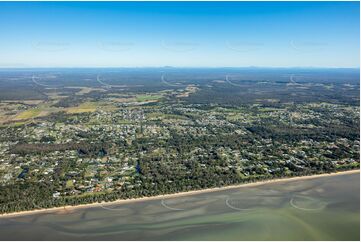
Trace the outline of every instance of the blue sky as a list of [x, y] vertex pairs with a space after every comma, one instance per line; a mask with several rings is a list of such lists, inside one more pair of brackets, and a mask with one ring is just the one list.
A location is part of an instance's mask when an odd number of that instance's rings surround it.
[[359, 2], [101, 2], [0, 2], [0, 67], [116, 67], [149, 66], [232, 67], [255, 66], [280, 67], [358, 67], [360, 47]]

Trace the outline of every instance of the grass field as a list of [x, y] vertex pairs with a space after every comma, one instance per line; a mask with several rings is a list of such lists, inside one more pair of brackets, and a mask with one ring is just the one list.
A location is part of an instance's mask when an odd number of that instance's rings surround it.
[[162, 95], [137, 95], [136, 98], [137, 101], [140, 102], [149, 101], [158, 100], [162, 98]]
[[41, 109], [35, 108], [34, 109], [30, 109], [22, 112], [15, 117], [15, 121], [16, 120], [28, 119], [33, 118], [37, 116], [41, 113]]
[[230, 121], [235, 121], [244, 119], [244, 115], [243, 115], [240, 113], [233, 113], [231, 114], [230, 114], [227, 116], [226, 117], [227, 120]]
[[79, 106], [68, 108], [67, 111], [69, 113], [79, 113], [88, 112], [92, 112], [96, 111], [97, 105], [97, 103], [93, 102], [86, 102], [79, 105]]

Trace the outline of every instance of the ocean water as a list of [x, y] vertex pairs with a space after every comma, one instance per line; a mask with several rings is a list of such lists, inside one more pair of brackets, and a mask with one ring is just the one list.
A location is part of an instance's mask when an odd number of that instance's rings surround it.
[[245, 187], [173, 198], [134, 202], [115, 205], [99, 205], [95, 207], [74, 209], [15, 217], [6, 217], [0, 218], [0, 240], [7, 240], [360, 240], [360, 178], [359, 173], [354, 173], [300, 180], [286, 181], [250, 187]]

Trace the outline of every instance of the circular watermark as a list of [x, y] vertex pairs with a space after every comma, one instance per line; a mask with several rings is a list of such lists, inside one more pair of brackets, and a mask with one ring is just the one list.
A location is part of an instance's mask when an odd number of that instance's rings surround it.
[[37, 85], [37, 86], [41, 86], [42, 87], [55, 89], [60, 87], [62, 86], [56, 85], [51, 85], [45, 84], [40, 82], [41, 78], [41, 77], [33, 75], [32, 75], [31, 79], [33, 83]]
[[324, 209], [327, 205], [327, 203], [318, 199], [311, 197], [303, 195], [294, 195], [290, 200], [289, 202], [292, 207], [299, 210], [306, 211], [318, 211]]
[[168, 41], [162, 40], [161, 43], [162, 48], [163, 48], [168, 51], [177, 52], [189, 52], [193, 51], [199, 47], [199, 44], [194, 42], [182, 41]]
[[290, 47], [294, 50], [301, 53], [312, 53], [317, 52], [324, 51], [328, 45], [328, 44], [323, 42], [307, 41], [301, 41], [291, 40], [289, 43]]
[[132, 42], [116, 41], [98, 41], [97, 45], [101, 50], [109, 52], [123, 52], [131, 50], [136, 45]]
[[263, 48], [264, 46], [264, 44], [259, 42], [255, 42], [239, 41], [231, 41], [227, 40], [225, 43], [226, 48], [233, 51], [238, 52], [244, 53], [248, 52], [252, 52], [257, 51]]
[[106, 82], [103, 77], [99, 74], [98, 73], [95, 80], [100, 84], [102, 88], [107, 89], [114, 89], [112, 88], [120, 90], [119, 88], [124, 89], [122, 88], [133, 87], [143, 86], [141, 85], [134, 85], [118, 84], [109, 84], [107, 80]]
[[99, 206], [100, 208], [111, 211], [123, 211], [127, 210], [126, 208], [122, 207], [110, 207], [113, 205], [109, 204], [104, 204], [100, 203]]
[[228, 83], [230, 85], [237, 87], [242, 87], [242, 85], [235, 83], [231, 81], [230, 75], [226, 75], [225, 79], [226, 83]]
[[196, 209], [200, 208], [204, 208], [210, 205], [219, 199], [218, 197], [198, 196], [188, 196], [186, 197], [177, 197], [173, 198], [163, 199], [160, 201], [160, 205], [164, 208], [171, 211], [175, 211], [177, 212]]
[[114, 86], [107, 83], [105, 83], [102, 79], [99, 74], [98, 74], [96, 78], [96, 81], [102, 85], [102, 87], [107, 88], [105, 89], [110, 89]]
[[247, 212], [254, 211], [257, 209], [255, 208], [245, 208], [243, 207], [243, 203], [244, 201], [242, 199], [234, 198], [233, 199], [228, 197], [225, 202], [226, 206], [234, 210], [238, 211]]
[[70, 43], [65, 42], [49, 41], [36, 41], [32, 43], [33, 48], [40, 51], [47, 52], [57, 52], [64, 51], [70, 48]]
[[186, 209], [182, 208], [173, 207], [170, 205], [166, 204], [166, 202], [163, 198], [161, 201], [161, 205], [167, 209], [169, 210], [176, 211], [183, 211]]
[[161, 79], [161, 82], [166, 85], [168, 86], [175, 87], [180, 87], [181, 85], [176, 83], [172, 83], [168, 81], [165, 77], [165, 74], [163, 74], [160, 79]]

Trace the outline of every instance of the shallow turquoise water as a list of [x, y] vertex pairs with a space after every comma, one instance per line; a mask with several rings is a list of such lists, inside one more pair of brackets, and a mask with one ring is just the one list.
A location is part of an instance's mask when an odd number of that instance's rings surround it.
[[90, 208], [78, 209], [65, 214], [47, 213], [17, 217], [0, 219], [0, 240], [7, 240], [360, 240], [360, 218], [359, 214], [360, 194], [360, 185], [359, 174], [348, 174], [295, 181], [288, 181], [252, 187], [227, 190], [162, 200], [154, 200], [117, 205], [101, 206]]

